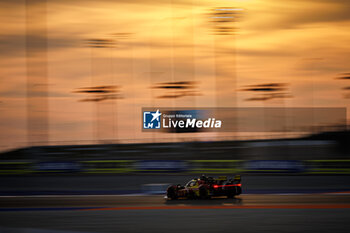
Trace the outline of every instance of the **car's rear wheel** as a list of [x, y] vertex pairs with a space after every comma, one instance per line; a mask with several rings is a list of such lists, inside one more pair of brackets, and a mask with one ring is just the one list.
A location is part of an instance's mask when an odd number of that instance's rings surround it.
[[236, 187], [237, 189], [236, 188], [237, 195], [240, 195], [242, 192], [242, 188], [240, 187]]

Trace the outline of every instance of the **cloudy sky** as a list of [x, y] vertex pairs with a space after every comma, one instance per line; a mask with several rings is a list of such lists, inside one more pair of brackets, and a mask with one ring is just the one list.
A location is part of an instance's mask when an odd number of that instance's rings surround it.
[[[121, 139], [140, 140], [145, 138], [162, 137], [141, 132], [141, 107], [278, 107], [345, 107], [349, 105], [350, 87], [350, 1], [346, 0], [212, 0], [78, 0], [74, 1], [60, 0], [33, 0], [28, 6], [24, 0], [0, 0], [0, 150], [48, 140], [53, 143]], [[101, 96], [79, 91], [82, 87], [113, 86], [112, 98], [97, 101]], [[190, 89], [150, 88], [166, 82], [192, 82]], [[217, 9], [236, 9], [229, 19], [222, 18]], [[49, 121], [43, 130], [39, 123]], [[28, 134], [37, 135], [28, 140]], [[231, 33], [218, 33], [229, 29]], [[231, 22], [217, 22], [223, 19]]]

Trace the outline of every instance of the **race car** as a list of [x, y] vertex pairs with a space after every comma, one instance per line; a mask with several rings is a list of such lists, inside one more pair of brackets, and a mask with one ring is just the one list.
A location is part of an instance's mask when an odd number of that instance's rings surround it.
[[226, 196], [229, 198], [233, 198], [237, 195], [240, 195], [242, 191], [241, 182], [241, 175], [236, 175], [233, 179], [229, 179], [225, 176], [219, 176], [218, 178], [208, 177], [203, 174], [200, 178], [196, 178], [191, 180], [184, 186], [180, 185], [181, 184], [176, 185], [172, 185], [167, 188], [167, 194], [166, 198], [171, 200], [175, 200], [180, 198], [195, 199], [208, 199], [212, 197], [219, 196]]

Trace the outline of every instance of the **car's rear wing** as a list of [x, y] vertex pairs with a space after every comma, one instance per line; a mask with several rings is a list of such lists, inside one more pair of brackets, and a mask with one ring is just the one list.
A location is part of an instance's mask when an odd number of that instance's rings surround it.
[[219, 180], [218, 181], [220, 180], [225, 181], [227, 180], [227, 176], [220, 176], [215, 180]]
[[241, 183], [241, 176], [239, 175], [235, 175], [234, 180], [235, 183]]

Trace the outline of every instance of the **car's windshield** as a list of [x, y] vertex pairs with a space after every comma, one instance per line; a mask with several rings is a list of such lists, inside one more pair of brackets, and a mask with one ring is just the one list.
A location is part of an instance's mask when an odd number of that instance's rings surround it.
[[192, 180], [190, 181], [186, 184], [186, 187], [191, 187], [195, 185], [196, 183], [196, 181]]

